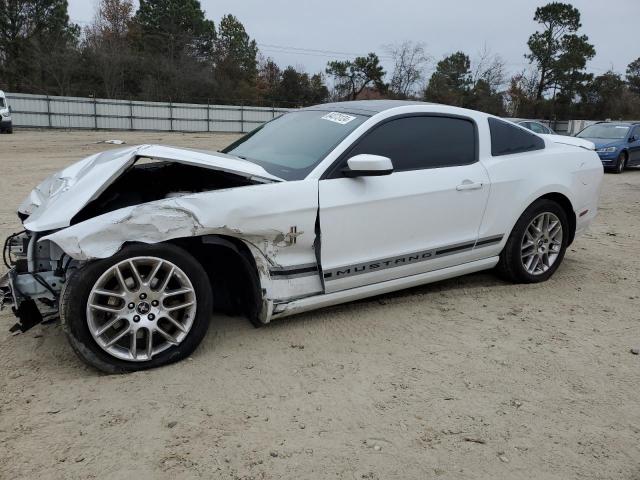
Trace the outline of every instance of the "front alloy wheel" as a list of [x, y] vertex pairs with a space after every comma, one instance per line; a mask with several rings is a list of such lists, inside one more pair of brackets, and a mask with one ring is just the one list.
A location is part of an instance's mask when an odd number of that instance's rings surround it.
[[88, 326], [93, 338], [100, 347], [111, 355], [122, 360], [138, 361], [147, 361], [170, 347], [180, 345], [192, 327], [197, 306], [195, 291], [187, 275], [177, 266], [169, 261], [154, 257], [135, 257], [120, 262], [108, 269], [96, 282], [90, 293], [86, 311]]
[[211, 287], [207, 274], [197, 260], [184, 250], [174, 245], [130, 245], [111, 258], [90, 262], [72, 274], [65, 285], [60, 302], [60, 314], [63, 326], [71, 345], [82, 360], [99, 369], [111, 373], [118, 373], [156, 367], [182, 359], [193, 352], [206, 333], [213, 307]]

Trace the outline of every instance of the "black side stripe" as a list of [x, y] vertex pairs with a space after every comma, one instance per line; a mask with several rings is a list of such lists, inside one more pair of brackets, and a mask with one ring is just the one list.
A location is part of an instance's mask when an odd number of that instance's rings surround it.
[[308, 265], [303, 265], [270, 269], [270, 276], [273, 278], [282, 279], [308, 276], [317, 275], [319, 271], [318, 266], [314, 264], [306, 264]]
[[328, 281], [359, 275], [371, 273], [386, 269], [399, 267], [431, 260], [442, 257], [461, 253], [465, 251], [470, 251], [476, 248], [481, 248], [500, 243], [504, 236], [500, 235], [480, 239], [476, 242], [467, 242], [436, 249], [416, 252], [404, 255], [371, 261], [364, 263], [335, 268], [324, 272], [324, 278]]
[[[475, 242], [467, 242], [460, 244], [452, 245], [437, 249], [416, 252], [409, 254], [372, 261], [362, 264], [358, 264], [336, 268], [324, 272], [323, 277], [328, 280], [333, 280], [350, 276], [364, 274], [386, 269], [398, 267], [430, 260], [441, 257], [459, 253], [500, 243], [504, 237], [504, 234], [480, 239]], [[319, 275], [320, 270], [317, 264], [307, 264], [294, 266], [271, 268], [270, 275], [273, 279], [280, 280]]]
[[442, 249], [436, 250], [436, 256], [439, 255], [443, 255], [460, 251], [471, 249], [476, 245], [476, 242], [470, 242], [468, 243], [467, 243]]
[[504, 237], [504, 235], [496, 235], [498, 236], [489, 237], [482, 239], [480, 239], [476, 242], [475, 247], [486, 246], [494, 244], [500, 243]]

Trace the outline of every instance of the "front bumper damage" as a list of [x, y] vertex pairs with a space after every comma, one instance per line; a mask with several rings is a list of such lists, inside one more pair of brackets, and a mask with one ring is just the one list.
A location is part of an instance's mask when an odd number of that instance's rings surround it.
[[46, 241], [38, 242], [38, 234], [25, 231], [8, 237], [4, 244], [3, 259], [9, 271], [0, 277], [0, 309], [10, 306], [14, 314], [20, 320], [10, 329], [12, 333], [25, 332], [34, 326], [44, 321], [55, 320], [58, 316], [59, 301], [60, 293], [66, 280], [67, 273], [74, 261], [64, 254], [62, 250], [54, 244]]
[[11, 286], [10, 285], [10, 272], [7, 272], [0, 276], [0, 310], [1, 312], [6, 305], [11, 305], [14, 303]]

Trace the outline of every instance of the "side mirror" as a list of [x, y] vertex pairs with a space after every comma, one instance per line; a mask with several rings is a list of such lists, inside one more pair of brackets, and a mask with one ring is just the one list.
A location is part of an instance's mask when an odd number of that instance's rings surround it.
[[11, 115], [12, 112], [12, 110], [11, 106], [8, 106], [8, 111]]
[[342, 172], [345, 177], [352, 178], [370, 176], [379, 176], [390, 175], [393, 171], [393, 165], [391, 159], [382, 156], [366, 154], [362, 154], [350, 158], [347, 162], [348, 168], [343, 169]]
[[632, 135], [633, 136], [630, 136], [628, 141], [630, 142], [628, 143], [632, 143], [639, 139], [636, 136]]

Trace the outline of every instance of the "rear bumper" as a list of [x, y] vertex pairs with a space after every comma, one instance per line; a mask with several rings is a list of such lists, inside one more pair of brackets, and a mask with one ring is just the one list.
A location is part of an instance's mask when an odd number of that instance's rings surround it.
[[[598, 213], [597, 205], [593, 205], [592, 209], [583, 210], [582, 212], [576, 212], [577, 219], [576, 224], [576, 229], [575, 233], [574, 238], [578, 238], [586, 232], [593, 221], [596, 217]], [[579, 215], [582, 214], [582, 216]]]

